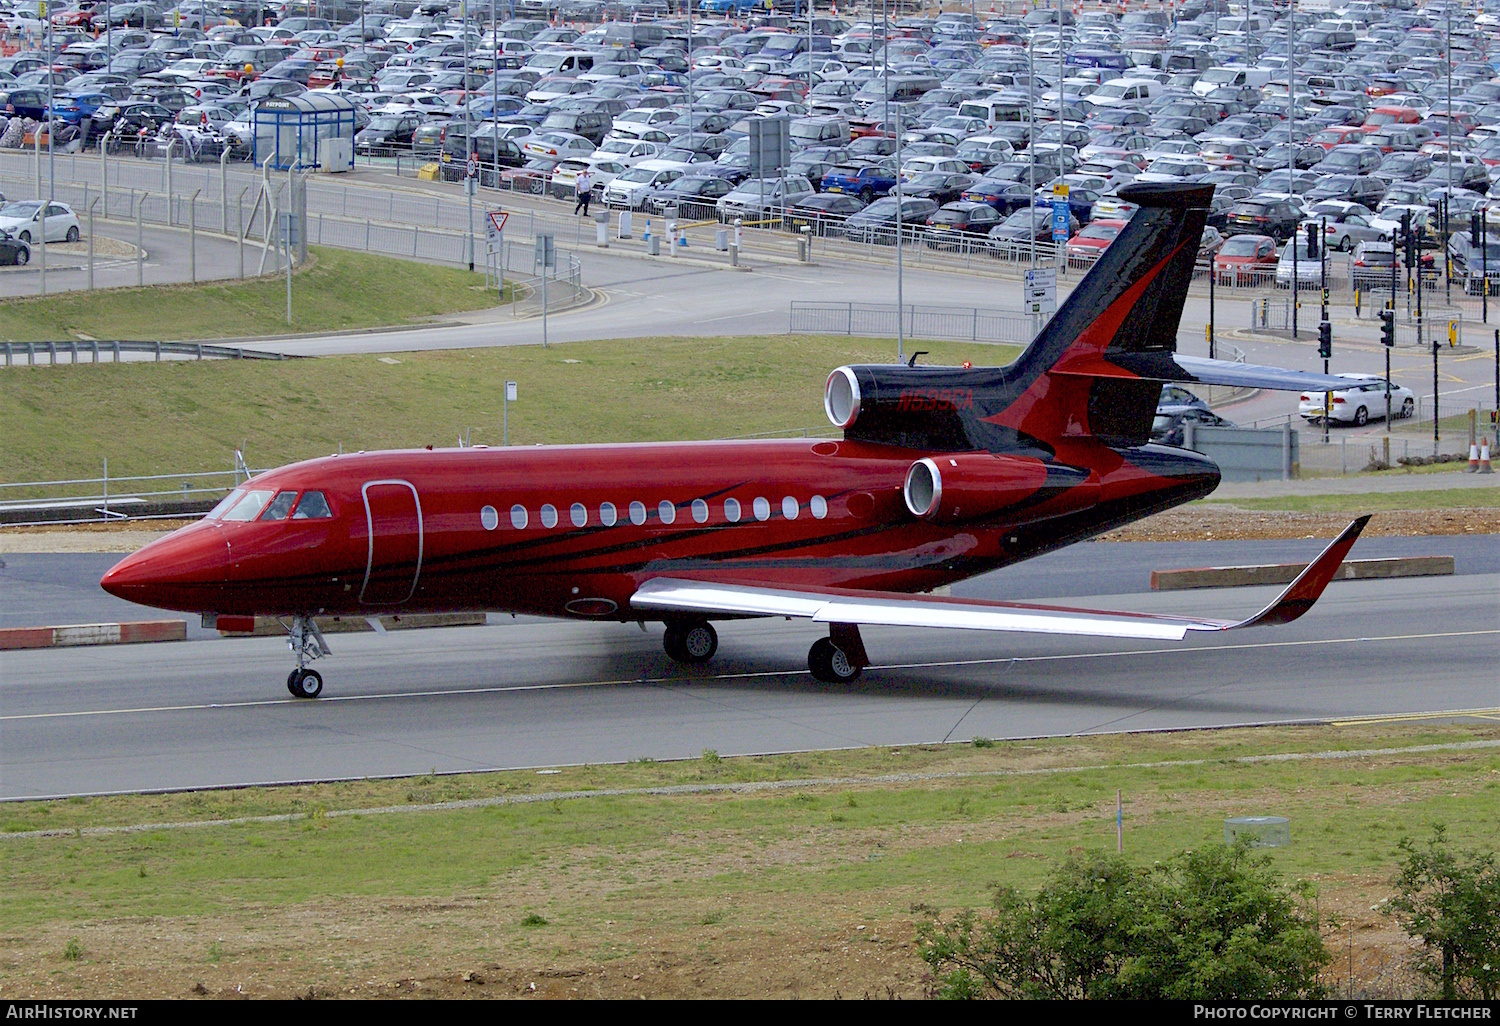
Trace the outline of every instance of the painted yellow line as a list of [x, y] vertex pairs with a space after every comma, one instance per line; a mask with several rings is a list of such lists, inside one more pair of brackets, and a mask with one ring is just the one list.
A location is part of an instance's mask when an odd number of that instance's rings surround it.
[[1333, 726], [1345, 726], [1392, 722], [1415, 721], [1449, 717], [1465, 717], [1491, 719], [1500, 719], [1500, 709], [1494, 708], [1437, 711], [1424, 713], [1414, 713], [1377, 715], [1329, 721]]
[[[247, 701], [0, 715], [0, 722], [177, 712], [272, 707], [315, 708], [335, 703], [392, 700], [431, 697], [456, 697], [634, 685], [688, 686], [766, 678], [810, 675], [807, 669], [794, 667], [780, 670], [732, 673], [700, 677], [670, 676], [467, 688], [324, 697], [314, 701], [293, 698]], [[875, 665], [870, 670], [926, 669], [1004, 665], [1143, 656], [1374, 643], [1385, 641], [1425, 640], [1500, 635], [1500, 629], [1237, 644], [1166, 647], [1090, 653], [1077, 653]], [[1415, 714], [1419, 720], [1446, 713]]]

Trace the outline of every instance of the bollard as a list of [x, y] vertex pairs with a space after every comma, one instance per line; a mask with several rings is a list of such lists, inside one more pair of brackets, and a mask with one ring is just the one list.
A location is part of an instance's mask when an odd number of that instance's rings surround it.
[[1477, 443], [1471, 442], [1469, 456], [1468, 466], [1466, 472], [1471, 473], [1478, 473], [1480, 464], [1480, 452]]
[[596, 246], [600, 248], [608, 248], [608, 216], [607, 212], [601, 212], [596, 215]]
[[648, 255], [655, 256], [659, 256], [660, 246], [660, 238], [657, 236], [652, 236], [648, 234], [645, 237]]
[[730, 266], [735, 267], [739, 267], [740, 247], [734, 243], [729, 246]]
[[743, 243], [742, 238], [743, 222], [743, 218], [736, 218], [734, 222], [734, 232], [733, 245], [736, 252], [741, 251]]
[[809, 263], [812, 258], [812, 247], [813, 247], [811, 226], [804, 225], [801, 230], [804, 246], [805, 253], [804, 260]]
[[629, 210], [622, 210], [619, 215], [618, 222], [618, 232], [617, 237], [622, 240], [627, 240], [632, 238], [632, 212]]
[[807, 262], [807, 239], [800, 236], [797, 240], [797, 254], [799, 262]]
[[1482, 441], [1479, 456], [1479, 466], [1478, 473], [1483, 474], [1491, 474], [1492, 472], [1489, 440], [1486, 436]]
[[727, 252], [729, 247], [727, 229], [719, 228], [715, 232], [715, 250], [721, 252]]

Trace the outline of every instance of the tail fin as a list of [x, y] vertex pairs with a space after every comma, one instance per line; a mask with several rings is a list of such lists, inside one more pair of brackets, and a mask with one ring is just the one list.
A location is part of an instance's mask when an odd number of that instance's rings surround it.
[[1170, 367], [1178, 329], [1213, 191], [1213, 185], [1155, 183], [1126, 186], [1118, 194], [1140, 208], [1061, 306], [1057, 313], [1011, 368], [1016, 384], [1025, 386], [1009, 405], [986, 418], [991, 423], [1046, 442], [1067, 435], [1092, 435], [1113, 444], [1139, 445], [1146, 441], [1164, 380], [1122, 368], [1117, 359], [1137, 367], [1158, 361]]
[[851, 438], [933, 450], [982, 449], [1050, 455], [1067, 438], [1093, 437], [1112, 445], [1139, 446], [1147, 441], [1163, 380], [1186, 380], [1188, 375], [1174, 363], [1175, 339], [1213, 191], [1212, 185], [1149, 184], [1124, 187], [1119, 195], [1140, 208], [1063, 304], [1058, 313], [1012, 365], [1002, 368], [859, 366], [839, 368], [830, 377], [826, 399], [829, 418]]

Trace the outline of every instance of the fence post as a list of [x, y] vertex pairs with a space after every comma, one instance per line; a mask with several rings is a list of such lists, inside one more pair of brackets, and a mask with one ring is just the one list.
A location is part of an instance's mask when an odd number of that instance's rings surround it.
[[173, 152], [176, 140], [175, 136], [168, 139], [166, 155], [166, 168], [167, 226], [171, 226], [175, 223], [173, 205]]
[[101, 172], [101, 195], [103, 199], [102, 216], [107, 220], [108, 214], [107, 193], [108, 189], [107, 174], [107, 151], [108, 139], [107, 135], [100, 138]]
[[847, 304], [847, 325], [846, 334], [853, 336], [852, 335], [852, 302]]
[[143, 272], [143, 240], [142, 215], [145, 197], [150, 193], [143, 194], [141, 202], [137, 205], [134, 201], [134, 190], [132, 190], [132, 203], [135, 208], [137, 235], [137, 280], [138, 287], [144, 285]]
[[417, 257], [419, 233], [419, 226], [414, 224], [413, 229], [413, 247], [412, 256], [414, 260]]
[[88, 253], [87, 276], [87, 290], [93, 290], [94, 286], [94, 207], [99, 201], [97, 197], [88, 209]]

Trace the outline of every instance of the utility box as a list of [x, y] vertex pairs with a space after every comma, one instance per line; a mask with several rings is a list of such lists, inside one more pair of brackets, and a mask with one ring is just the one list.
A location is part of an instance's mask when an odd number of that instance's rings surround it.
[[1285, 817], [1273, 816], [1261, 816], [1257, 817], [1236, 817], [1225, 820], [1225, 843], [1232, 846], [1241, 838], [1246, 839], [1252, 847], [1278, 847], [1289, 846], [1291, 841], [1289, 819]]

